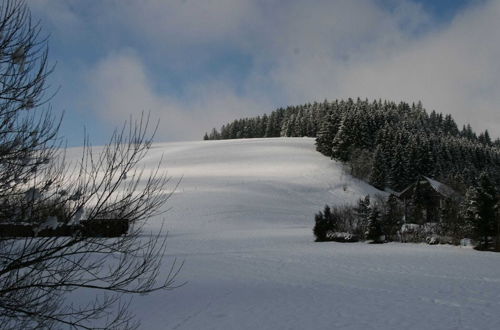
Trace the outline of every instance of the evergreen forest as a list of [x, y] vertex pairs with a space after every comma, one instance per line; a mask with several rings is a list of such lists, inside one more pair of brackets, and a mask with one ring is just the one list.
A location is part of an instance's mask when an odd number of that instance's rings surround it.
[[476, 183], [481, 173], [487, 173], [496, 186], [500, 186], [500, 139], [492, 140], [488, 131], [475, 133], [469, 124], [459, 128], [452, 116], [424, 109], [421, 102], [410, 104], [403, 102], [398, 103], [379, 100], [371, 101], [358, 99], [353, 99], [317, 102], [277, 109], [269, 114], [250, 118], [239, 119], [224, 125], [218, 130], [214, 128], [204, 136], [204, 140], [275, 137], [316, 137], [316, 149], [323, 154], [346, 164], [351, 174], [368, 182], [381, 190], [400, 191], [413, 182], [421, 175], [433, 178], [450, 186], [464, 195], [468, 187]]

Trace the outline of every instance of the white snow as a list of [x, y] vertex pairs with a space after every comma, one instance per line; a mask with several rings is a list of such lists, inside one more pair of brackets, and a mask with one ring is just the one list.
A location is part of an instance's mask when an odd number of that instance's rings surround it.
[[420, 229], [420, 225], [411, 223], [406, 223], [401, 226], [401, 232], [404, 233], [412, 233], [419, 230]]
[[[169, 232], [165, 270], [174, 257], [186, 261], [177, 281], [186, 283], [183, 287], [134, 298], [131, 308], [142, 322], [141, 329], [477, 329], [497, 329], [500, 322], [500, 254], [478, 252], [471, 249], [449, 246], [416, 244], [314, 243], [312, 232], [314, 214], [326, 204], [352, 203], [365, 194], [377, 194], [376, 189], [343, 173], [340, 165], [315, 151], [313, 138], [278, 138], [155, 144], [145, 162], [153, 167], [164, 153], [165, 165], [174, 179], [183, 176], [182, 182], [166, 207], [171, 208], [164, 216]], [[160, 227], [161, 219], [152, 219], [147, 228], [155, 232]]]
[[453, 189], [446, 185], [442, 183], [427, 177], [424, 177], [431, 185], [436, 191], [448, 197], [452, 197], [456, 195], [456, 194]]

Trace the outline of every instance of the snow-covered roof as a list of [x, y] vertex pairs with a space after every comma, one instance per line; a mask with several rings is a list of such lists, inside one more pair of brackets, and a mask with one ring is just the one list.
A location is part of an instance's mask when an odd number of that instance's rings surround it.
[[[459, 194], [455, 192], [452, 188], [443, 183], [437, 181], [428, 177], [421, 175], [417, 181], [418, 182], [420, 182], [424, 180], [428, 182], [433, 189], [441, 195], [448, 198], [456, 198], [460, 195]], [[406, 194], [410, 189], [412, 189], [415, 184], [416, 183], [413, 183], [398, 194], [396, 195], [399, 197]]]
[[450, 187], [442, 183], [428, 177], [422, 176], [424, 178], [428, 181], [434, 190], [446, 197], [451, 198], [456, 197], [457, 193]]

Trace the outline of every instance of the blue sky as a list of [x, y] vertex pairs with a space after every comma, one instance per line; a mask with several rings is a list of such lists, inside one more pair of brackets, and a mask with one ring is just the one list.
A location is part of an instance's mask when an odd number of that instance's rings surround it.
[[[447, 20], [453, 17], [457, 12], [465, 7], [474, 3], [474, 1], [468, 0], [419, 0], [415, 1], [422, 4], [425, 10], [431, 14], [439, 19], [443, 19]], [[475, 1], [476, 3], [479, 1]]]
[[41, 0], [29, 3], [34, 17], [41, 20], [44, 32], [50, 35], [50, 59], [58, 65], [50, 80], [52, 87], [61, 89], [51, 102], [55, 112], [66, 112], [61, 131], [70, 146], [82, 144], [84, 125], [94, 144], [104, 144], [112, 131], [131, 116], [137, 116], [143, 111], [150, 112], [154, 121], [161, 121], [156, 141], [195, 140], [201, 138], [204, 132], [233, 119], [265, 113], [281, 106], [318, 100], [353, 97], [382, 98], [412, 102], [422, 100], [426, 108], [453, 114], [460, 125], [468, 121], [478, 130], [489, 129], [494, 136], [500, 136], [499, 104], [500, 72], [499, 56], [500, 2], [492, 0], [317, 0], [311, 1], [285, 0], [147, 0], [143, 1], [121, 0], [94, 1], [76, 0]]

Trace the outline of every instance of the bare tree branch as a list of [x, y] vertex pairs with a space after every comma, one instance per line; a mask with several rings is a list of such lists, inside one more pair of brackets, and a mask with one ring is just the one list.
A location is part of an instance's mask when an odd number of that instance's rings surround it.
[[[134, 329], [139, 325], [130, 312], [127, 296], [174, 288], [182, 263], [175, 260], [164, 270], [162, 263], [165, 253], [167, 236], [162, 228], [157, 234], [143, 234], [145, 221], [162, 213], [162, 208], [179, 183], [171, 183], [160, 162], [153, 170], [140, 165], [151, 146], [156, 127], [149, 131], [150, 116], [143, 115], [135, 121], [131, 120], [120, 129], [114, 132], [108, 144], [96, 151], [85, 137], [81, 158], [72, 165], [66, 161], [61, 139], [57, 136], [61, 120], [53, 117], [50, 107], [42, 108], [52, 96], [46, 96], [47, 88], [46, 79], [53, 69], [48, 63], [47, 39], [42, 37], [39, 23], [34, 23], [25, 1], [7, 0], [0, 5], [0, 224], [28, 224], [37, 232], [45, 228], [72, 225], [87, 221], [98, 220], [111, 225], [113, 221], [126, 220], [129, 225], [128, 234], [113, 238], [93, 237], [76, 232], [73, 236], [59, 237], [6, 237], [0, 234], [0, 329], [56, 328], [63, 327], [75, 329]], [[78, 289], [94, 293], [95, 299], [77, 304], [68, 302]]]

